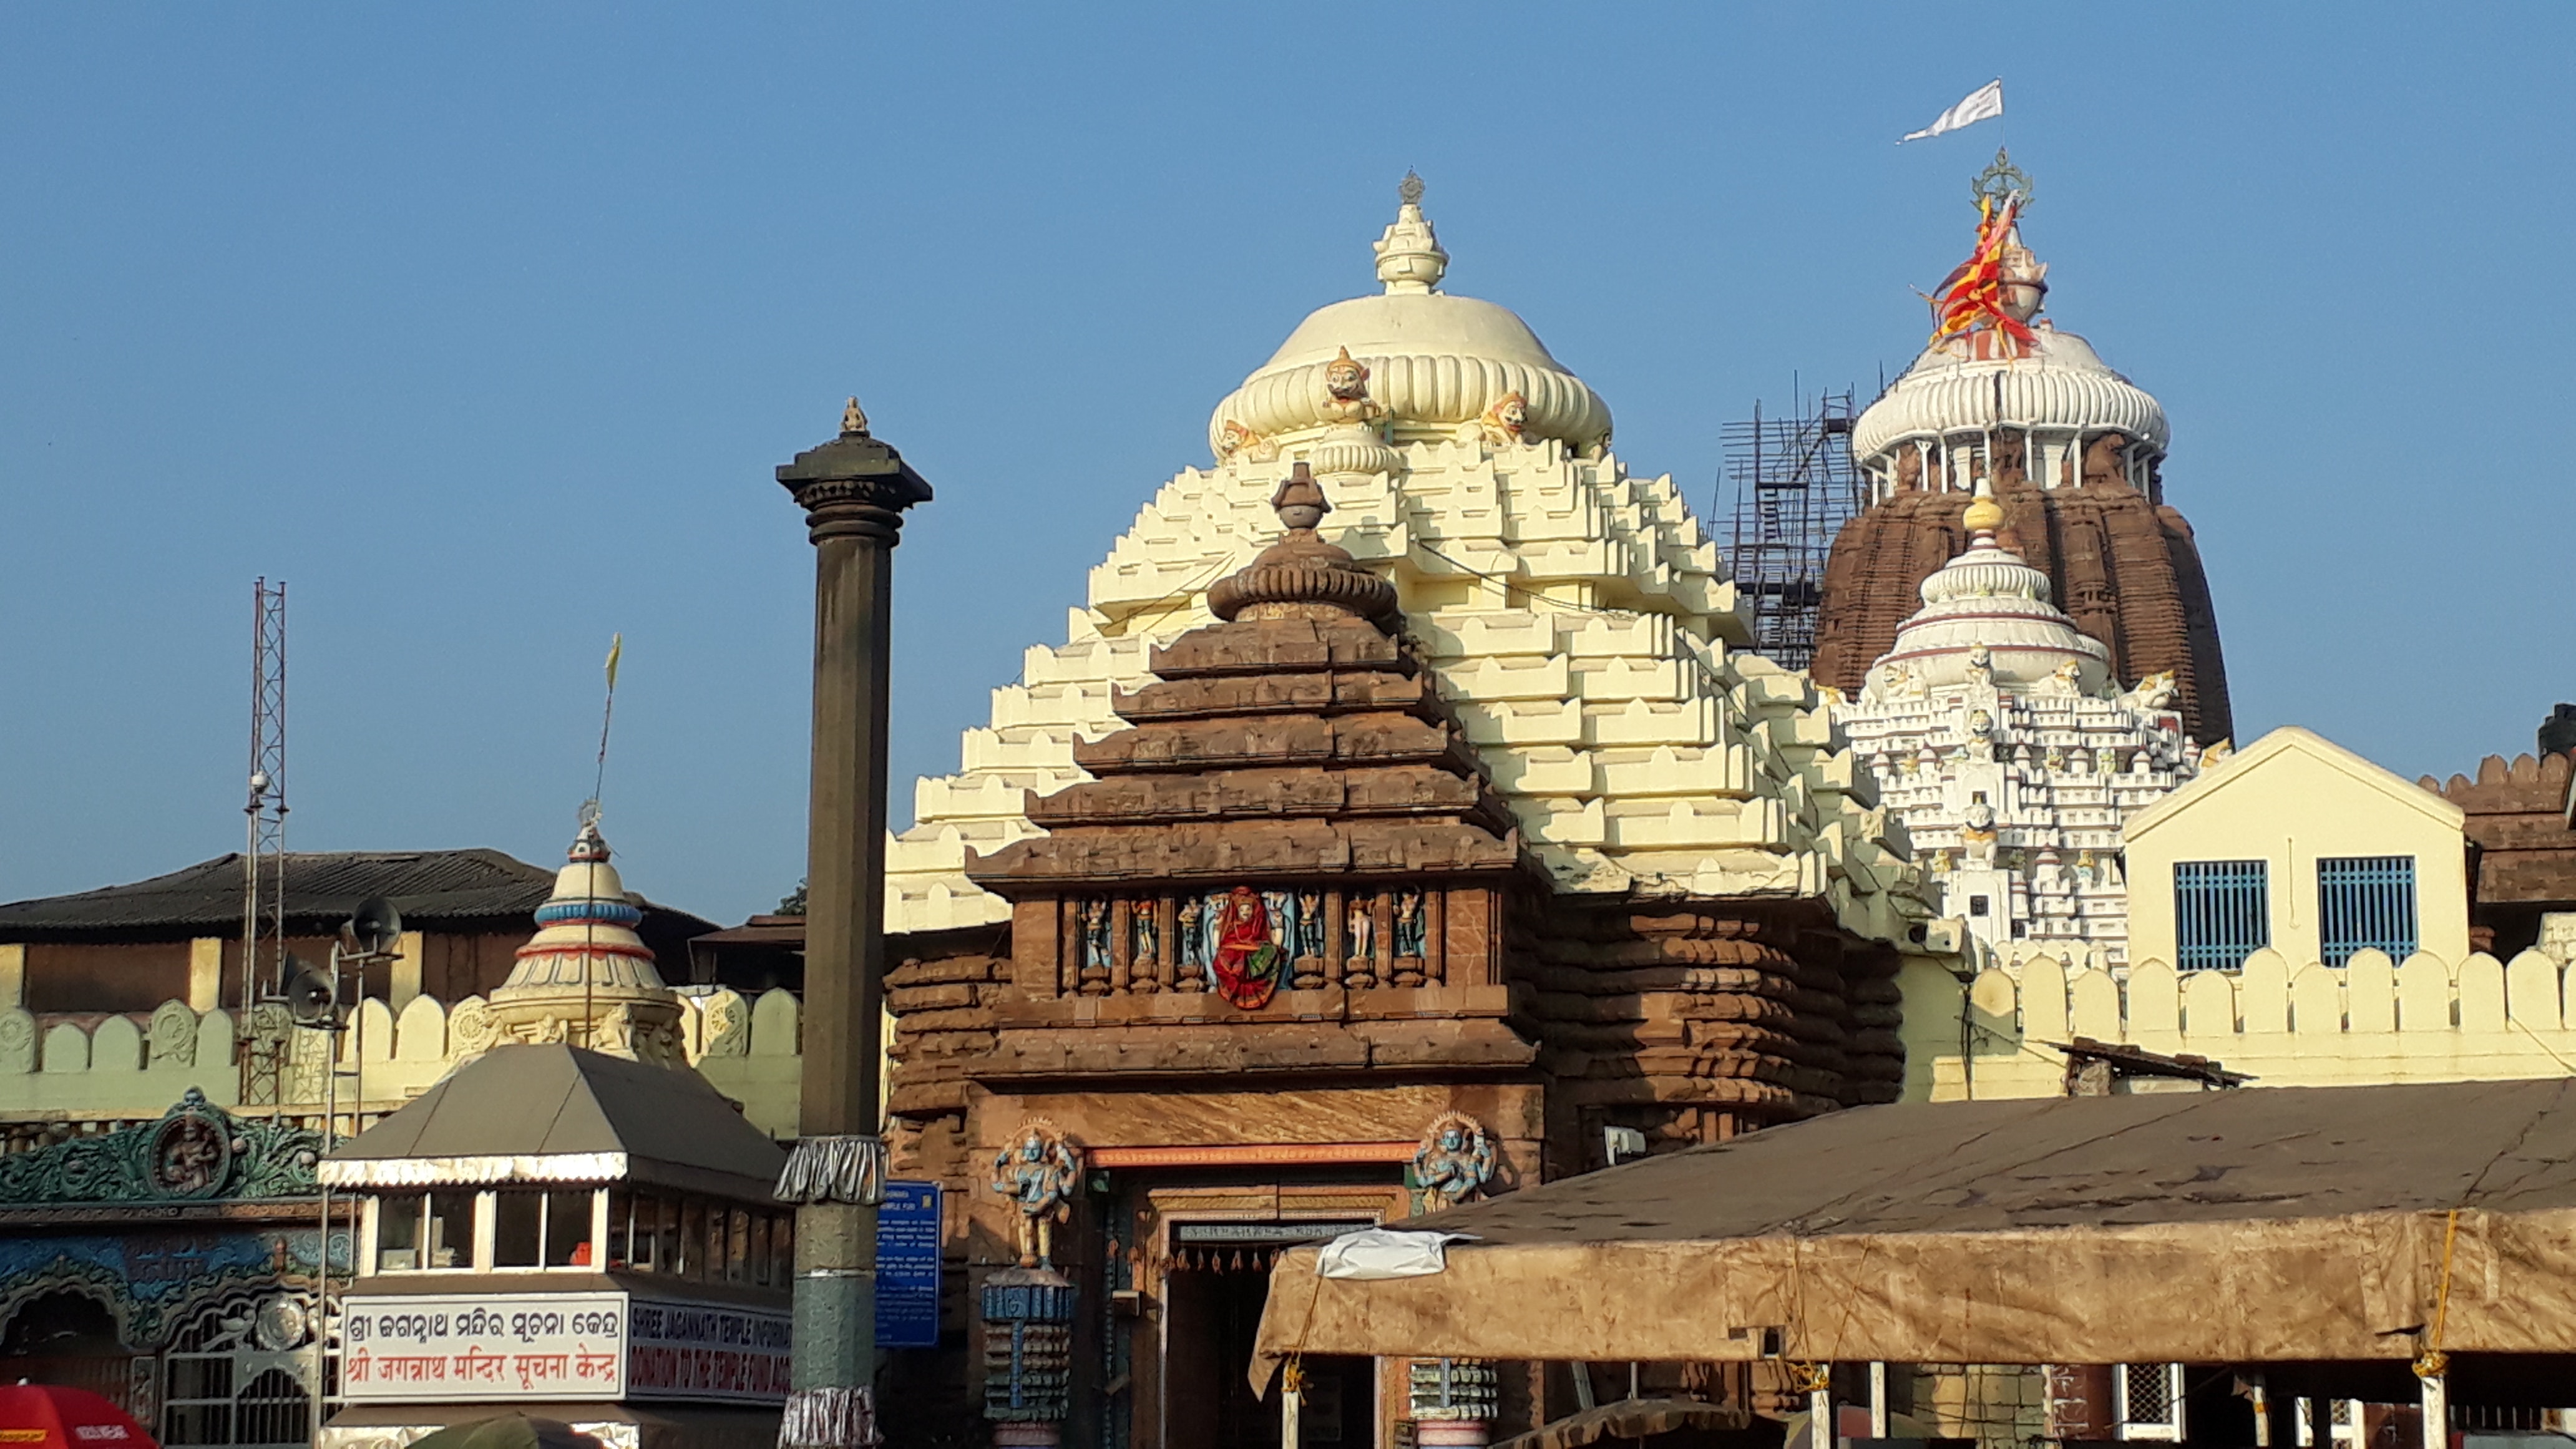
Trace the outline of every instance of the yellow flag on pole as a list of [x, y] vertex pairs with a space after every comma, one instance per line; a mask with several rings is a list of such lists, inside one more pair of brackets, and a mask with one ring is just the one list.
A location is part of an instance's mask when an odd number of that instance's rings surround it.
[[608, 690], [613, 691], [616, 685], [620, 660], [622, 652], [622, 632], [612, 635], [612, 644], [605, 661], [605, 673]]

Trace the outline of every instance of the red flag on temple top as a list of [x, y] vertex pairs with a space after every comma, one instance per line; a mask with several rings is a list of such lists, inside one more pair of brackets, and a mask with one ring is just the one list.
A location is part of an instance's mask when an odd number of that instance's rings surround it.
[[2030, 329], [2004, 311], [2001, 302], [2005, 248], [2009, 243], [2021, 199], [2017, 196], [2007, 196], [1999, 205], [1991, 196], [1981, 201], [1977, 241], [1970, 257], [1948, 275], [1932, 297], [1937, 323], [1932, 341], [1936, 344], [1975, 329], [1992, 326], [2024, 344], [2034, 341]]
[[87, 1390], [57, 1385], [21, 1383], [0, 1387], [0, 1445], [8, 1449], [157, 1449], [156, 1442], [135, 1419], [108, 1399]]

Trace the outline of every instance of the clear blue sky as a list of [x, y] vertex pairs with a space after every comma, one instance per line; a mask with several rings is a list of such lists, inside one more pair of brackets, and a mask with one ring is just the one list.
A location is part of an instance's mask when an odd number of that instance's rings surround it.
[[[802, 872], [810, 553], [771, 467], [830, 434], [848, 392], [939, 489], [899, 552], [897, 817], [1035, 641], [1058, 641], [1087, 571], [1163, 478], [1205, 458], [1205, 412], [1312, 307], [1369, 288], [1368, 252], [1407, 165], [1425, 175], [1456, 291], [1509, 304], [1614, 406], [1623, 456], [1711, 498], [1722, 422], [1804, 380], [1875, 382], [1916, 350], [1928, 288], [1966, 244], [1966, 184], [2004, 138], [2039, 183], [2028, 239], [2053, 265], [2052, 314], [2163, 399], [2175, 424], [2167, 491], [2197, 526], [2216, 592], [2242, 736], [2304, 723], [2410, 776], [2520, 750], [2571, 679], [2568, 627], [2571, 150], [2576, 10], [2561, 6], [1838, 6], [619, 6], [40, 6], [0, 10], [0, 831], [0, 900], [130, 880], [240, 846], [250, 579], [292, 582], [292, 844], [303, 849], [487, 845], [558, 860], [589, 784], [605, 643], [627, 638], [606, 828], [636, 889], [725, 920], [768, 907]], [[2001, 71], [2008, 122], [1900, 149], [1890, 142]]]

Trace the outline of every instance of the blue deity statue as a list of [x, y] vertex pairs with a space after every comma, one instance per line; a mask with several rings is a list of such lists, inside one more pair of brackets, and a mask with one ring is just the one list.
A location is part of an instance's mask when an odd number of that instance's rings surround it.
[[1439, 1212], [1480, 1194], [1493, 1177], [1497, 1163], [1496, 1152], [1487, 1130], [1471, 1116], [1453, 1110], [1435, 1118], [1412, 1159], [1413, 1176], [1421, 1193], [1424, 1212]]
[[1199, 897], [1183, 897], [1176, 907], [1176, 952], [1179, 964], [1186, 972], [1203, 971], [1207, 960], [1206, 938], [1201, 928], [1206, 909]]
[[1427, 955], [1426, 946], [1427, 923], [1423, 895], [1419, 889], [1408, 889], [1398, 893], [1395, 904], [1393, 926], [1393, 954], [1400, 957], [1423, 958]]
[[1080, 907], [1082, 931], [1082, 966], [1086, 971], [1095, 969], [1106, 973], [1111, 967], [1112, 955], [1108, 904], [1104, 901], [1095, 899], [1082, 902]]
[[1021, 1268], [1051, 1267], [1052, 1225], [1069, 1220], [1071, 1199], [1080, 1181], [1079, 1152], [1050, 1121], [1034, 1118], [1023, 1125], [1014, 1143], [995, 1154], [991, 1189], [1012, 1201], [1021, 1215], [1017, 1234]]

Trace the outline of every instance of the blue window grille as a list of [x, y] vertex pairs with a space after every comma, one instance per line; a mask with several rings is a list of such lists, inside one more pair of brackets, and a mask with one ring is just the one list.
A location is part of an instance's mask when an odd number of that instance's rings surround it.
[[2319, 919], [2324, 964], [2342, 967], [2358, 949], [2376, 949], [2401, 962], [2418, 948], [2415, 859], [2410, 856], [2323, 858], [2318, 861]]
[[2267, 862], [2261, 860], [2176, 862], [2175, 913], [2179, 971], [2236, 970], [2252, 952], [2270, 945]]

